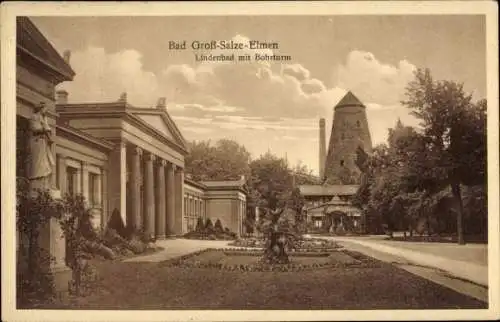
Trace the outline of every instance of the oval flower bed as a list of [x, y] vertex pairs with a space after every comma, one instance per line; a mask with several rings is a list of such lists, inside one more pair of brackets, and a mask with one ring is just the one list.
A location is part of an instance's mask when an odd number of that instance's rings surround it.
[[261, 262], [263, 251], [240, 249], [216, 249], [210, 248], [163, 262], [162, 265], [189, 268], [208, 268], [232, 271], [256, 272], [273, 271], [289, 272], [310, 270], [324, 268], [353, 267], [373, 267], [373, 264], [378, 264], [378, 261], [372, 261], [367, 257], [360, 254], [356, 254], [356, 258], [347, 252], [341, 251], [337, 251], [329, 253], [322, 253], [318, 252], [312, 253], [289, 254], [290, 263], [282, 265], [271, 265]]

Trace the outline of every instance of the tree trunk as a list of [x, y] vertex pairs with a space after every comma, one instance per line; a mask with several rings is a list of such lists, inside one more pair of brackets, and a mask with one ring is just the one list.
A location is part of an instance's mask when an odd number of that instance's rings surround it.
[[453, 195], [456, 200], [458, 204], [457, 219], [457, 233], [458, 241], [457, 239], [458, 244], [463, 245], [465, 244], [464, 230], [463, 223], [464, 216], [463, 211], [463, 204], [461, 196], [461, 189], [459, 183], [453, 183], [451, 186]]

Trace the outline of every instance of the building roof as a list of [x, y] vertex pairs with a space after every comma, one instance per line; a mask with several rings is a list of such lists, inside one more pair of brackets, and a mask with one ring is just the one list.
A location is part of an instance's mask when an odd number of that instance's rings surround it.
[[125, 100], [120, 100], [113, 102], [70, 103], [56, 103], [56, 110], [59, 114], [61, 119], [93, 118], [96, 119], [121, 117], [155, 137], [159, 138], [164, 142], [176, 148], [180, 148], [183, 153], [188, 153], [187, 143], [173, 120], [170, 116], [165, 108], [161, 109], [152, 107], [146, 108], [142, 108], [136, 107], [130, 104]]
[[192, 186], [203, 190], [207, 188], [204, 184], [198, 181], [193, 180], [185, 175], [184, 182]]
[[226, 180], [222, 181], [201, 181], [202, 184], [208, 187], [232, 187], [236, 188], [241, 187], [245, 185], [245, 181], [239, 180]]
[[299, 189], [302, 195], [307, 196], [324, 196], [345, 195], [352, 195], [356, 194], [359, 185], [299, 185]]
[[76, 137], [93, 146], [106, 151], [111, 151], [114, 147], [113, 143], [103, 139], [95, 137], [85, 132], [78, 129], [72, 127], [66, 124], [59, 123], [56, 128], [56, 132], [58, 136], [72, 137]]
[[350, 90], [339, 102], [335, 107], [335, 108], [339, 107], [350, 106], [364, 106], [364, 105]]
[[75, 73], [69, 65], [54, 48], [28, 17], [17, 17], [17, 27], [16, 31], [17, 41], [16, 45], [19, 53], [26, 55], [37, 62], [43, 64], [54, 73], [57, 74], [60, 81], [71, 81], [75, 75]]

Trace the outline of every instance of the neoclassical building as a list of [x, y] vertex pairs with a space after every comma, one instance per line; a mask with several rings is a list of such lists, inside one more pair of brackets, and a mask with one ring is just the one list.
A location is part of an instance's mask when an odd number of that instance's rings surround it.
[[[140, 108], [129, 104], [125, 92], [115, 102], [95, 103], [69, 103], [69, 93], [63, 90], [56, 91], [56, 86], [65, 81], [71, 81], [75, 75], [69, 64], [71, 53], [65, 52], [62, 57], [28, 18], [20, 17], [17, 21], [17, 136], [16, 177], [21, 178], [30, 178], [30, 172], [38, 165], [32, 160], [38, 160], [39, 149], [33, 149], [34, 131], [31, 124], [40, 106], [45, 106], [47, 125], [50, 130], [50, 158], [53, 162], [45, 180], [32, 182], [42, 183], [42, 188], [50, 189], [55, 197], [67, 194], [82, 194], [93, 211], [97, 226], [105, 229], [113, 212], [118, 211], [125, 226], [129, 229], [138, 229], [159, 239], [169, 236], [179, 236], [195, 228], [198, 217], [209, 218], [214, 222], [219, 218], [223, 225], [239, 235], [243, 232], [243, 220], [246, 213], [246, 195], [245, 180], [210, 182], [197, 182], [185, 177], [185, 157], [188, 152], [186, 141], [168, 112], [164, 97], [160, 98], [156, 107]], [[65, 244], [58, 225], [55, 221], [43, 230], [43, 244], [56, 259], [52, 269], [64, 269]]]

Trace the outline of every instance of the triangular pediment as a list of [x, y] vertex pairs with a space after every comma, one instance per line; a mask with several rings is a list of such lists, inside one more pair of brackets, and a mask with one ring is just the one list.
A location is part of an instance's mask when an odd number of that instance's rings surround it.
[[174, 139], [174, 135], [173, 134], [167, 125], [164, 121], [161, 115], [137, 115], [137, 116], [149, 125], [159, 131], [168, 138], [170, 139]]
[[153, 129], [160, 134], [165, 138], [170, 141], [181, 147], [185, 150], [187, 150], [187, 143], [175, 123], [171, 118], [166, 111], [153, 109], [133, 108], [132, 113], [149, 127]]

